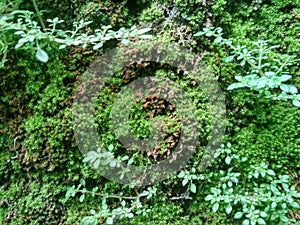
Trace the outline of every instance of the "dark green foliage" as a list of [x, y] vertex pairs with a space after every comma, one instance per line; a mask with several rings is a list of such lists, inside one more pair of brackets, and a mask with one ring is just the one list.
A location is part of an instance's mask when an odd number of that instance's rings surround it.
[[288, 165], [295, 169], [299, 167], [300, 154], [299, 141], [299, 134], [300, 130], [298, 125], [300, 121], [299, 109], [298, 109], [287, 102], [273, 102], [273, 106], [272, 104], [261, 101], [256, 103], [251, 110], [245, 107], [246, 106], [237, 109], [236, 115], [242, 115], [243, 118], [247, 118], [248, 123], [241, 125], [241, 119], [237, 119], [232, 121], [237, 126], [234, 138], [235, 141], [240, 154], [248, 157], [253, 162], [265, 161], [269, 161], [274, 164]]
[[[75, 86], [76, 74], [67, 70], [62, 62], [64, 58], [58, 53], [55, 58], [53, 54], [50, 63], [41, 65], [34, 60], [34, 56], [27, 55], [28, 59], [20, 59], [15, 66], [13, 71], [6, 70], [8, 73], [5, 86], [1, 89], [3, 95], [8, 97], [1, 99], [1, 106], [4, 110], [1, 119], [9, 126], [1, 126], [1, 135], [0, 142], [1, 156], [0, 160], [1, 190], [0, 203], [1, 207], [0, 218], [2, 224], [35, 224], [36, 222], [44, 224], [59, 224], [66, 220], [66, 210], [60, 201], [69, 184], [79, 179], [78, 172], [80, 177], [100, 179], [88, 166], [81, 166], [81, 155], [74, 142], [72, 134], [71, 111], [72, 96]], [[15, 104], [19, 107], [11, 107]]]
[[130, 18], [128, 6], [126, 5], [126, 1], [115, 2], [113, 1], [103, 1], [105, 2], [99, 1], [101, 2], [89, 2], [82, 7], [79, 11], [78, 16], [77, 14], [77, 19], [83, 19], [87, 21], [93, 21], [90, 27], [92, 30], [99, 29], [103, 26], [112, 25], [114, 29], [118, 29], [123, 26], [127, 27], [132, 26], [131, 18]]
[[[129, 221], [128, 220], [129, 224], [149, 224], [153, 225], [157, 224], [161, 225], [166, 224], [189, 224], [190, 222], [188, 217], [187, 216], [183, 217], [182, 215], [183, 211], [181, 207], [177, 206], [175, 203], [171, 202], [166, 202], [162, 201], [160, 202], [155, 202], [151, 204], [151, 208], [152, 208], [151, 212], [145, 216], [138, 216], [133, 219]], [[120, 224], [127, 224], [125, 220], [124, 223], [121, 222]]]
[[236, 38], [243, 43], [247, 40], [268, 39], [273, 40], [272, 44], [281, 44], [281, 51], [290, 54], [297, 54], [300, 48], [299, 39], [299, 26], [297, 26], [297, 22], [299, 19], [299, 11], [300, 5], [299, 1], [287, 0], [283, 1], [277, 0], [272, 0], [270, 1], [227, 1], [224, 11], [219, 12], [215, 15], [218, 22], [216, 26], [220, 26], [227, 29], [224, 29], [230, 33], [230, 37]]

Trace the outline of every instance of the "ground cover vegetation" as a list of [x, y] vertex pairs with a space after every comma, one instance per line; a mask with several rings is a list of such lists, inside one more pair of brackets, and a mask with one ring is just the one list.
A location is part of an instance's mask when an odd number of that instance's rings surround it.
[[[238, 224], [249, 225], [262, 224], [274, 225], [300, 224], [300, 109], [300, 56], [300, 2], [293, 0], [256, 0], [246, 1], [204, 0], [110, 1], [71, 0], [55, 1], [2, 0], [0, 4], [0, 112], [0, 223], [13, 225], [34, 224], [62, 225], [67, 224], [156, 224], [216, 224], [225, 225]], [[192, 78], [173, 66], [150, 62], [135, 63], [124, 68], [105, 83], [97, 99], [95, 120], [99, 136], [103, 144], [100, 149], [92, 149], [87, 155], [82, 155], [75, 141], [72, 120], [72, 105], [77, 87], [85, 71], [100, 56], [112, 49], [138, 40], [157, 41], [162, 43], [177, 44], [199, 55], [212, 72], [214, 78], [219, 84], [225, 97], [227, 120], [225, 137], [205, 170], [200, 166], [211, 131], [211, 114], [206, 96], [202, 89]], [[152, 152], [138, 152], [124, 147], [115, 135], [110, 117], [114, 102], [122, 88], [133, 80], [154, 75], [171, 80], [184, 89], [196, 108], [195, 113], [201, 135], [194, 154], [185, 167], [168, 179], [156, 184], [143, 187], [134, 184], [122, 185], [103, 177], [94, 171], [100, 166], [117, 166], [124, 162], [136, 166], [144, 166], [159, 162], [172, 154], [180, 136], [182, 120], [172, 103], [154, 96], [140, 97], [130, 110], [129, 127], [135, 138], [147, 138], [151, 133], [151, 121], [160, 118], [165, 128], [165, 135]]]

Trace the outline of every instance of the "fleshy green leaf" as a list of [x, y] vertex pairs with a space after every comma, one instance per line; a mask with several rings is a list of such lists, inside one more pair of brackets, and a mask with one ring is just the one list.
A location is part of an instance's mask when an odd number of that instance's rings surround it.
[[185, 176], [185, 172], [183, 171], [182, 171], [176, 176], [179, 178], [183, 178]]
[[59, 48], [59, 49], [63, 49], [67, 47], [67, 45], [63, 44], [64, 45], [60, 45]]
[[238, 81], [242, 81], [243, 79], [243, 77], [241, 76], [235, 76], [235, 79]]
[[223, 38], [220, 36], [218, 36], [214, 41], [214, 43], [221, 43], [221, 42]]
[[190, 183], [190, 190], [192, 193], [196, 193], [196, 185], [194, 183]]
[[211, 201], [212, 200], [214, 196], [212, 195], [208, 195], [205, 197], [205, 201]]
[[112, 151], [114, 147], [113, 144], [111, 144], [108, 146], [108, 150], [111, 151]]
[[280, 220], [286, 223], [290, 222], [289, 221], [289, 219], [285, 216], [284, 215], [280, 215]]
[[245, 219], [242, 224], [243, 225], [249, 225], [250, 223], [251, 222], [247, 219]]
[[267, 174], [273, 176], [275, 176], [276, 175], [274, 171], [270, 169], [268, 171], [267, 169]]
[[291, 85], [283, 84], [281, 84], [280, 87], [281, 90], [288, 93], [298, 93], [298, 92], [297, 88]]
[[228, 155], [225, 159], [225, 163], [228, 165], [229, 165], [231, 161], [231, 157], [229, 156]]
[[232, 207], [229, 203], [229, 206], [228, 204], [225, 210], [226, 213], [229, 214], [232, 212]]
[[40, 48], [38, 48], [36, 54], [36, 58], [40, 61], [45, 63], [47, 62], [49, 58], [47, 53], [43, 50]]
[[241, 219], [244, 213], [242, 212], [238, 212], [234, 215], [234, 219]]
[[134, 216], [134, 214], [132, 213], [127, 213], [126, 216], [128, 218], [133, 218]]
[[300, 207], [298, 203], [293, 201], [293, 202], [288, 203], [294, 208], [299, 209]]
[[126, 45], [127, 44], [131, 42], [127, 39], [122, 39], [121, 43]]
[[264, 220], [265, 219], [260, 218], [259, 217], [257, 221], [259, 225], [265, 225], [266, 224]]
[[145, 28], [138, 30], [137, 34], [138, 32], [139, 36], [141, 34], [143, 34], [150, 31], [152, 29], [150, 28]]
[[147, 35], [146, 35], [142, 34], [144, 35], [140, 35], [137, 37], [144, 39], [149, 39], [153, 37], [153, 36], [149, 34]]
[[82, 203], [84, 201], [85, 195], [83, 193], [80, 197], [79, 201]]
[[20, 47], [29, 40], [25, 39], [27, 38], [23, 38], [19, 39], [19, 40], [16, 46], [15, 45], [15, 49], [19, 48]]
[[300, 107], [300, 101], [296, 100], [293, 100], [293, 105], [297, 106], [295, 107]]
[[230, 55], [232, 56], [228, 56], [225, 60], [226, 63], [230, 62], [234, 59], [234, 55]]
[[112, 217], [108, 217], [106, 220], [106, 224], [111, 225], [113, 224], [113, 218]]
[[268, 77], [275, 76], [276, 74], [276, 73], [272, 71], [268, 71], [263, 74]]
[[187, 178], [186, 180], [185, 178], [182, 182], [182, 186], [185, 186], [188, 182]]
[[201, 36], [205, 33], [203, 32], [198, 32], [193, 35], [193, 36], [198, 37], [196, 36]]
[[256, 85], [256, 88], [259, 89], [264, 88], [266, 86], [267, 80], [262, 78], [259, 80], [258, 81]]
[[97, 159], [93, 164], [93, 168], [95, 169], [99, 169], [98, 168], [100, 164], [100, 159]]
[[243, 157], [241, 160], [243, 161], [241, 162], [244, 162], [248, 160], [248, 158], [247, 157]]
[[208, 37], [209, 37], [213, 35], [213, 31], [209, 30], [204, 34]]
[[85, 159], [84, 157], [83, 162], [91, 162], [97, 159], [98, 157], [98, 153], [94, 151], [91, 151], [87, 153]]
[[212, 210], [213, 212], [217, 212], [219, 208], [219, 203], [217, 202], [213, 204]]
[[93, 46], [93, 50], [95, 50], [100, 48], [104, 45], [103, 44], [102, 42], [98, 43], [97, 44]]
[[265, 218], [266, 216], [267, 218], [267, 213], [263, 211], [260, 213], [260, 216]]
[[272, 202], [271, 207], [273, 209], [275, 209], [277, 207], [277, 203], [276, 202]]
[[227, 87], [227, 90], [232, 90], [238, 88], [244, 87], [245, 85], [241, 83], [234, 83], [230, 85]]
[[282, 81], [280, 82], [284, 82], [292, 78], [292, 76], [290, 75], [283, 75], [278, 78]]
[[82, 178], [80, 180], [80, 184], [83, 186], [87, 185], [86, 184], [85, 180]]

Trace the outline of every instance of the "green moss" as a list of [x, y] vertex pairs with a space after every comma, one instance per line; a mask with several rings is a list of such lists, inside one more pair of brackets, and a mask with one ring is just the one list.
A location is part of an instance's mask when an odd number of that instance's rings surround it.
[[299, 110], [290, 103], [285, 102], [279, 103], [277, 101], [275, 105], [273, 101], [273, 105], [265, 104], [260, 105], [256, 104], [255, 108], [247, 109], [248, 108], [239, 109], [244, 111], [243, 114], [244, 119], [239, 119], [242, 120], [252, 121], [248, 125], [244, 124], [238, 129], [233, 137], [239, 149], [239, 154], [246, 156], [254, 163], [258, 163], [260, 161], [268, 161], [274, 164], [289, 165], [296, 168], [299, 167], [300, 154], [299, 141], [298, 137], [300, 130], [298, 125], [300, 121]]
[[[81, 204], [76, 197], [64, 204], [60, 203], [68, 187], [78, 183], [80, 178], [85, 178], [88, 188], [98, 186], [103, 193], [118, 193], [122, 191], [130, 196], [134, 192], [103, 178], [88, 165], [82, 163], [82, 156], [74, 140], [72, 118], [72, 101], [78, 81], [92, 60], [98, 54], [73, 48], [63, 52], [56, 51], [56, 46], [49, 46], [49, 61], [46, 65], [36, 61], [33, 53], [29, 51], [10, 52], [9, 57], [10, 62], [0, 78], [1, 94], [0, 100], [1, 108], [0, 141], [0, 221], [6, 224], [16, 225], [25, 224], [81, 224], [81, 218], [89, 214], [90, 209], [98, 209], [101, 199], [89, 197]], [[164, 0], [160, 1], [122, 1], [117, 3], [102, 0], [99, 4], [94, 1], [76, 1], [71, 2], [61, 1], [39, 1], [39, 8], [48, 10], [44, 14], [44, 19], [62, 15], [69, 22], [79, 19], [94, 20], [92, 30], [110, 24], [116, 28], [136, 24], [141, 27], [152, 27], [156, 39], [162, 42], [177, 42], [203, 56], [203, 60], [210, 65], [223, 90], [233, 81], [234, 75], [244, 71], [233, 64], [227, 64], [222, 61], [229, 52], [207, 45], [208, 42], [197, 41], [192, 35], [203, 28], [209, 16], [214, 26], [223, 26], [225, 37], [234, 39], [234, 43], [249, 45], [250, 41], [260, 39], [271, 39], [271, 44], [280, 44], [279, 53], [298, 54], [300, 49], [299, 37], [300, 29], [298, 24], [300, 8], [299, 2], [291, 0], [254, 1], [212, 1], [203, 7], [203, 1]], [[280, 169], [281, 174], [287, 169], [299, 172], [300, 152], [300, 120], [299, 109], [288, 102], [274, 102], [268, 99], [259, 99], [254, 93], [243, 89], [231, 92], [223, 91], [226, 97], [228, 126], [226, 139], [233, 144], [235, 153], [248, 157], [251, 163], [268, 162], [271, 166], [281, 164], [288, 168]], [[228, 215], [211, 212], [209, 202], [203, 202], [211, 184], [197, 184], [198, 194], [191, 194], [193, 200], [170, 201], [165, 196], [176, 196], [185, 191], [180, 179], [175, 176], [161, 183], [158, 195], [143, 203], [151, 208], [151, 212], [144, 216], [139, 215], [130, 220], [119, 221], [115, 224], [147, 224], [151, 225], [176, 224], [213, 224], [228, 225], [232, 223]], [[206, 98], [200, 87], [191, 84], [189, 77], [182, 76], [176, 69], [155, 64], [147, 68], [138, 68], [133, 78], [151, 76], [155, 73], [159, 77], [169, 78], [183, 87], [196, 106], [202, 137], [195, 153], [185, 169], [197, 166], [203, 155], [204, 148], [210, 133], [210, 121], [212, 116]], [[116, 138], [110, 119], [110, 112], [118, 92], [127, 84], [122, 77], [116, 75], [102, 90], [98, 97], [96, 121], [99, 135], [105, 145], [113, 144], [117, 155], [121, 155], [125, 152], [134, 155], [137, 165], [145, 165], [151, 162], [145, 157], [126, 150]], [[130, 128], [136, 137], [148, 138], [149, 134], [149, 111], [144, 110], [142, 101], [135, 104], [130, 121]], [[292, 82], [300, 89], [299, 64], [290, 69], [293, 76]], [[220, 168], [225, 167], [224, 162], [217, 162], [203, 174], [212, 172], [217, 176]], [[174, 8], [178, 9], [174, 16], [167, 21], [170, 11]], [[175, 133], [179, 126], [173, 124], [168, 131]], [[20, 7], [30, 6], [33, 11], [32, 5], [28, 2]], [[168, 110], [161, 117], [170, 122], [166, 117]], [[13, 33], [7, 37], [13, 41]], [[19, 137], [14, 147], [14, 139]], [[115, 207], [114, 201], [110, 206]]]

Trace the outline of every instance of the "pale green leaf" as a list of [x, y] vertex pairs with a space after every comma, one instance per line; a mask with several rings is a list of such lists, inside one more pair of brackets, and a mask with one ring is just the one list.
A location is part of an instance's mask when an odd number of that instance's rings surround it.
[[127, 39], [122, 39], [121, 43], [126, 45], [127, 44], [131, 42]]
[[141, 34], [143, 34], [150, 31], [152, 29], [150, 28], [145, 28], [138, 30], [137, 34], [138, 32], [139, 36]]
[[93, 164], [93, 168], [95, 169], [99, 169], [98, 168], [100, 164], [100, 159], [97, 159]]
[[214, 41], [214, 43], [221, 43], [221, 42], [223, 38], [220, 36], [218, 36]]
[[43, 50], [40, 48], [38, 48], [36, 54], [36, 58], [40, 61], [45, 63], [47, 62], [49, 58], [47, 53]]
[[245, 219], [242, 224], [243, 225], [249, 225], [250, 223], [251, 222], [247, 219]]
[[226, 63], [230, 62], [234, 59], [234, 55], [232, 55], [227, 57], [226, 57], [225, 61]]
[[283, 75], [278, 78], [281, 80], [279, 81], [284, 82], [292, 78], [292, 76], [290, 75]]
[[231, 157], [229, 156], [228, 155], [225, 159], [225, 163], [228, 165], [229, 165], [231, 161]]
[[133, 218], [134, 216], [134, 214], [132, 213], [127, 213], [126, 216], [128, 218]]
[[196, 185], [193, 183], [191, 183], [190, 186], [190, 190], [192, 193], [196, 193]]
[[293, 202], [288, 203], [294, 208], [299, 209], [300, 207], [300, 205], [296, 202], [293, 201]]
[[198, 37], [196, 36], [201, 36], [205, 33], [203, 32], [198, 32], [193, 35], [193, 36]]
[[242, 212], [238, 212], [234, 215], [234, 219], [241, 219], [244, 213]]
[[190, 180], [184, 179], [182, 182], [182, 186], [185, 186], [188, 182]]
[[185, 172], [183, 171], [182, 171], [176, 176], [179, 178], [183, 178], [185, 176]]
[[82, 194], [79, 199], [80, 202], [82, 203], [84, 201], [85, 195], [86, 194]]
[[265, 218], [266, 217], [268, 216], [266, 212], [262, 211], [260, 214], [260, 216]]
[[103, 44], [102, 42], [98, 43], [97, 44], [93, 46], [93, 50], [95, 50], [100, 48], [104, 45]]
[[15, 49], [16, 49], [22, 46], [24, 43], [28, 42], [27, 38], [23, 38], [19, 39], [19, 40], [16, 46], [15, 45]]
[[267, 169], [267, 174], [271, 176], [275, 176], [276, 175], [274, 171], [270, 169], [268, 171]]
[[234, 83], [230, 85], [227, 87], [227, 90], [232, 90], [238, 88], [244, 87], [245, 85], [241, 83]]
[[256, 85], [256, 88], [259, 89], [264, 88], [265, 87], [267, 82], [265, 78], [264, 80], [263, 78], [259, 80], [258, 81]]
[[146, 35], [140, 35], [137, 37], [144, 39], [149, 39], [153, 37], [153, 35], [148, 35], [150, 34]]
[[276, 73], [272, 71], [268, 71], [264, 73], [265, 76], [270, 77], [277, 75], [276, 74]]
[[296, 100], [293, 100], [293, 105], [297, 106], [295, 107], [300, 107], [300, 101]]
[[205, 197], [205, 201], [211, 201], [212, 200], [214, 196], [212, 195], [208, 195]]
[[106, 224], [111, 225], [113, 224], [113, 218], [112, 217], [108, 217], [106, 220]]
[[111, 144], [108, 146], [108, 150], [111, 151], [112, 151], [114, 147], [113, 144]]
[[265, 225], [266, 224], [264, 220], [265, 219], [260, 218], [259, 217], [257, 221], [259, 225]]
[[212, 210], [213, 212], [217, 212], [219, 208], [219, 203], [217, 202], [213, 204]]
[[225, 208], [225, 212], [228, 214], [230, 214], [232, 211], [232, 206], [230, 204], [226, 206], [228, 207]]
[[281, 90], [288, 93], [298, 93], [298, 92], [297, 88], [291, 85], [283, 84], [281, 84], [280, 87]]
[[64, 45], [60, 45], [59, 48], [59, 49], [63, 49], [67, 47], [67, 45], [63, 44]]

